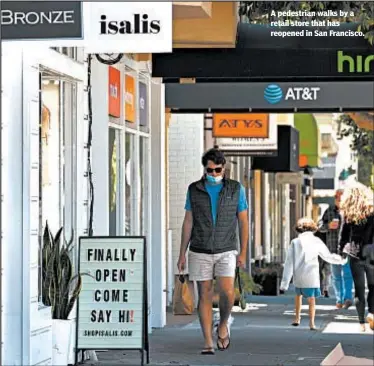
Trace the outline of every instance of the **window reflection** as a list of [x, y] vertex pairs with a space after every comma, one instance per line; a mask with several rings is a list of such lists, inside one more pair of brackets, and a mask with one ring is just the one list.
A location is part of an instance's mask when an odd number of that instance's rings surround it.
[[118, 163], [118, 137], [117, 131], [113, 128], [109, 128], [109, 152], [108, 156], [109, 160], [108, 164], [109, 168], [109, 231], [109, 235], [113, 236], [117, 235], [117, 198], [118, 192], [117, 188], [118, 184], [118, 172], [119, 168]]
[[134, 208], [132, 203], [132, 199], [134, 188], [132, 176], [133, 170], [133, 161], [134, 139], [134, 135], [130, 133], [126, 133], [126, 139], [125, 148], [126, 150], [125, 155], [126, 159], [125, 172], [125, 200], [126, 204], [125, 213], [126, 213], [125, 218], [125, 235], [131, 235], [133, 230], [133, 210]]

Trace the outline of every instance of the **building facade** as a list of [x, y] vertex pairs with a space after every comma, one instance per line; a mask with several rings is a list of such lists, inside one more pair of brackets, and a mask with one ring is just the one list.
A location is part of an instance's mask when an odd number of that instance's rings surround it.
[[[92, 56], [90, 64], [82, 49], [41, 47], [36, 50], [7, 44], [3, 49], [2, 87], [3, 91], [2, 132], [2, 171], [3, 197], [2, 206], [3, 228], [2, 261], [3, 279], [2, 294], [3, 302], [2, 352], [4, 364], [21, 365], [52, 364], [53, 328], [51, 309], [42, 304], [42, 285], [41, 260], [42, 236], [47, 223], [53, 235], [63, 226], [65, 239], [69, 241], [73, 233], [74, 247], [72, 257], [74, 268], [78, 263], [78, 242], [80, 236], [95, 235], [119, 236], [123, 235], [146, 236], [148, 244], [149, 331], [154, 327], [163, 327], [166, 321], [166, 272], [164, 268], [166, 248], [166, 181], [163, 173], [166, 159], [165, 140], [165, 115], [162, 83], [158, 80], [151, 80], [148, 62], [138, 62], [126, 54], [119, 63], [109, 66]], [[70, 360], [74, 360], [74, 334], [72, 334]], [[76, 317], [74, 308], [71, 318]]]

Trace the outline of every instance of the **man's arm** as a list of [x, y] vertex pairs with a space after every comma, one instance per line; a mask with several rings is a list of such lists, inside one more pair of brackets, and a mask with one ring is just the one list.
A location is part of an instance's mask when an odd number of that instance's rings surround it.
[[248, 216], [248, 212], [249, 211], [245, 210], [243, 211], [238, 213], [239, 230], [240, 234], [240, 247], [241, 249], [239, 254], [246, 258], [248, 245], [249, 237], [249, 229]]
[[240, 253], [238, 259], [238, 266], [244, 266], [247, 261], [247, 252], [249, 237], [249, 233], [248, 210], [248, 206], [246, 197], [245, 188], [241, 185], [238, 205], [237, 212], [238, 221], [239, 225], [240, 243]]
[[180, 250], [180, 257], [185, 255], [186, 252], [190, 241], [192, 230], [193, 223], [193, 219], [192, 212], [187, 210], [186, 210], [184, 219], [182, 227], [181, 243]]
[[187, 191], [185, 207], [186, 211], [182, 227], [181, 241], [179, 258], [177, 263], [178, 269], [181, 273], [185, 270], [186, 262], [186, 256], [185, 256], [190, 240], [192, 231], [193, 223], [193, 218], [190, 198], [189, 191]]

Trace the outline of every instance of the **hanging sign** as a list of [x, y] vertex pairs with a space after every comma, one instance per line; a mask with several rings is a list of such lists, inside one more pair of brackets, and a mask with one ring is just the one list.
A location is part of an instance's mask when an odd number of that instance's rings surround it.
[[108, 112], [111, 116], [119, 118], [120, 116], [120, 108], [121, 104], [120, 95], [121, 75], [120, 70], [114, 67], [110, 66], [108, 68], [109, 75], [108, 92], [109, 97], [108, 102]]
[[238, 113], [234, 114], [216, 113], [213, 116], [213, 137], [237, 137], [241, 138], [245, 137], [254, 138], [269, 138], [269, 115], [267, 114]]
[[85, 17], [85, 43], [86, 51], [90, 53], [147, 53], [168, 52], [172, 52], [172, 10], [173, 4], [170, 2], [131, 2], [119, 1], [117, 2], [84, 2]]
[[77, 337], [76, 336], [77, 349], [84, 350], [91, 349], [95, 350], [106, 349], [126, 349], [143, 350], [148, 349], [148, 337], [146, 267], [146, 246], [144, 237], [81, 237], [79, 247], [79, 272], [90, 274], [82, 276], [82, 287], [78, 302]]
[[135, 86], [135, 79], [133, 76], [126, 74], [125, 77], [124, 95], [125, 103], [125, 120], [128, 122], [135, 123], [136, 121], [136, 112], [135, 103], [136, 99], [135, 94], [136, 93]]
[[2, 1], [1, 22], [2, 40], [20, 41], [29, 40], [51, 40], [51, 47], [53, 40], [69, 40], [72, 44], [76, 41], [83, 39], [83, 26], [82, 5], [82, 1]]
[[269, 119], [263, 119], [264, 122], [267, 121], [267, 137], [251, 137], [245, 136], [243, 131], [241, 137], [216, 137], [216, 143], [222, 151], [225, 151], [229, 155], [252, 156], [277, 156], [278, 142], [277, 123], [273, 116], [274, 115], [269, 115]]
[[44, 46], [49, 47], [84, 47], [86, 53], [155, 53], [172, 51], [172, 25], [173, 17], [172, 12], [173, 4], [169, 2], [127, 2], [121, 1], [113, 2], [67, 1], [1, 1], [1, 23], [2, 41], [17, 42], [24, 47]]
[[147, 86], [144, 82], [139, 82], [139, 122], [140, 126], [143, 126], [148, 127], [148, 111], [147, 90]]

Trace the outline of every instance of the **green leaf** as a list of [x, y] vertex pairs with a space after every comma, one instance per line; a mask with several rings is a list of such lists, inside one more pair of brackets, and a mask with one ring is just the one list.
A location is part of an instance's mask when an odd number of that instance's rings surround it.
[[82, 277], [79, 273], [77, 276], [78, 280], [76, 285], [73, 291], [72, 295], [68, 304], [66, 308], [65, 307], [65, 311], [64, 315], [65, 319], [68, 319], [69, 316], [71, 311], [72, 310], [77, 299], [80, 293], [82, 286]]

